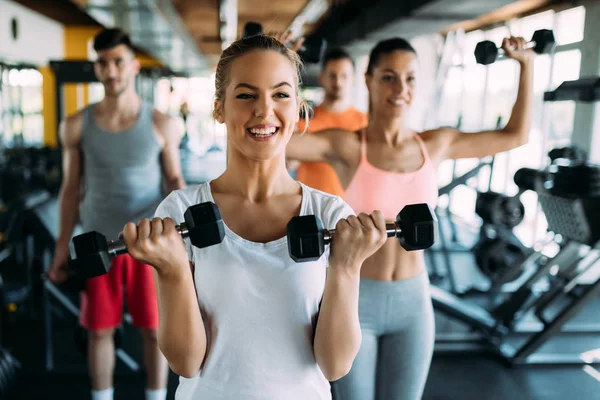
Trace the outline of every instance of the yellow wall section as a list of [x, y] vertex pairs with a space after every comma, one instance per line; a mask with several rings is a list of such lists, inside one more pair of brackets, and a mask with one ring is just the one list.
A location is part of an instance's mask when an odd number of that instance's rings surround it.
[[42, 75], [43, 81], [43, 110], [44, 132], [44, 142], [45, 146], [53, 147], [53, 148], [57, 146], [57, 128], [56, 113], [55, 90], [55, 77], [53, 72], [49, 66], [39, 67], [39, 70]]
[[[88, 51], [90, 42], [94, 37], [103, 27], [75, 26], [66, 26], [64, 39], [65, 51], [65, 60], [87, 60], [89, 57]], [[64, 86], [64, 115], [70, 115], [78, 111], [79, 108], [88, 104], [88, 85], [83, 85], [83, 91], [78, 93], [77, 87], [83, 84], [68, 84]], [[77, 97], [83, 93], [83, 100]]]

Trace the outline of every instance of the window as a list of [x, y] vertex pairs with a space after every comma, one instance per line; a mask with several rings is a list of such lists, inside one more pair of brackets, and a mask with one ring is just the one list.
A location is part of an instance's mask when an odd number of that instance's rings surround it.
[[585, 8], [580, 6], [560, 12], [556, 14], [556, 28], [555, 36], [557, 41], [557, 45], [564, 45], [579, 42], [583, 40], [584, 36]]
[[32, 67], [22, 66], [0, 65], [2, 83], [0, 97], [1, 104], [0, 109], [0, 134], [4, 146], [9, 147], [38, 146], [43, 145], [44, 126], [42, 112], [43, 108], [42, 75], [38, 70]]

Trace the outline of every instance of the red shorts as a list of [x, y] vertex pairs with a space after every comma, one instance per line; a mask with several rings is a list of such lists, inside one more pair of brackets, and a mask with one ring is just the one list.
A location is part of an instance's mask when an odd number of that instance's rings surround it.
[[122, 319], [124, 294], [127, 294], [127, 307], [133, 321], [133, 325], [139, 328], [158, 329], [158, 305], [153, 272], [150, 266], [137, 261], [127, 254], [114, 257], [112, 266], [107, 274], [87, 280], [85, 289], [82, 293], [81, 302], [80, 324], [85, 328], [93, 331], [114, 328], [120, 325]]

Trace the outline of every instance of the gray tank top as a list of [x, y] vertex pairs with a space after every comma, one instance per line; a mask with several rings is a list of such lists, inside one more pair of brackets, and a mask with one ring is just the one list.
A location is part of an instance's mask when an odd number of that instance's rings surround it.
[[90, 105], [84, 110], [81, 140], [81, 147], [83, 158], [83, 181], [84, 187], [83, 200], [80, 206], [80, 219], [84, 232], [97, 231], [105, 235], [108, 240], [115, 240], [127, 222], [137, 223], [144, 218], [152, 218], [157, 207], [163, 198], [161, 183], [162, 174], [160, 160], [161, 148], [153, 132], [153, 110], [150, 104], [142, 103], [138, 120], [132, 128], [118, 133], [111, 133], [101, 130], [96, 124], [94, 118], [94, 104]]

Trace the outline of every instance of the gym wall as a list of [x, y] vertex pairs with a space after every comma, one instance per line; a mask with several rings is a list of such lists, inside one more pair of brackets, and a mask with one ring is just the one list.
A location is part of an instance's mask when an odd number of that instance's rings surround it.
[[[53, 20], [13, 2], [0, 1], [0, 60], [11, 62], [29, 63], [38, 66], [43, 78], [43, 98], [44, 140], [45, 144], [54, 145], [56, 129], [54, 95], [54, 77], [48, 66], [49, 59], [64, 59], [65, 46], [63, 38], [65, 34], [63, 25]], [[50, 132], [54, 136], [49, 136]]]
[[[63, 25], [55, 21], [13, 2], [0, 1], [0, 59], [41, 65], [46, 65], [50, 59], [62, 59], [64, 55], [64, 45], [63, 41], [64, 31]], [[16, 39], [13, 35], [13, 20], [16, 21]]]

